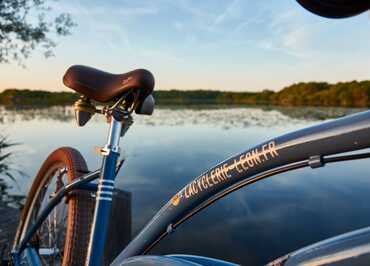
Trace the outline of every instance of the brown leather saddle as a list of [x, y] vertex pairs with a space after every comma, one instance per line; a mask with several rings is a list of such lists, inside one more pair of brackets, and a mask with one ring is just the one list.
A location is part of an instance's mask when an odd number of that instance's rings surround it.
[[85, 96], [90, 99], [100, 102], [107, 102], [121, 98], [126, 92], [135, 91], [139, 92], [139, 98], [142, 100], [154, 91], [154, 77], [148, 70], [142, 69], [138, 69], [122, 74], [113, 74], [90, 67], [81, 65], [74, 65], [68, 69], [63, 78], [63, 83], [68, 87]]

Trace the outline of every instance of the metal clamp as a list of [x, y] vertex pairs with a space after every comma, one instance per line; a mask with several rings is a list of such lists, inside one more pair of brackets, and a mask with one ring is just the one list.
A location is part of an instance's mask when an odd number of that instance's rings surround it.
[[172, 223], [168, 225], [166, 229], [167, 234], [171, 234], [174, 230], [174, 228], [172, 224]]
[[111, 145], [106, 145], [103, 147], [95, 147], [95, 152], [103, 156], [107, 156], [112, 152], [120, 153], [120, 148], [119, 146], [111, 147], [109, 146]]
[[314, 155], [316, 156], [311, 156], [308, 161], [309, 166], [313, 169], [323, 167], [325, 164], [323, 160], [323, 157], [320, 155]]

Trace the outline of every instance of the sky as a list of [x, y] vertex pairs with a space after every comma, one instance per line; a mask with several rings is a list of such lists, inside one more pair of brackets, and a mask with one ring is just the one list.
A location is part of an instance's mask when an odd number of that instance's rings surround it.
[[86, 0], [60, 1], [51, 1], [52, 13], [69, 12], [77, 25], [70, 36], [59, 38], [54, 57], [45, 59], [39, 51], [35, 51], [25, 63], [25, 68], [16, 63], [0, 64], [0, 90], [7, 88], [25, 88], [58, 91], [68, 90], [62, 83], [62, 77], [66, 69], [72, 64], [82, 64], [92, 66], [113, 73], [124, 73], [136, 68], [145, 68], [151, 71], [156, 79], [156, 89], [209, 89], [233, 91], [259, 91], [265, 89], [278, 90], [295, 82], [308, 81], [325, 81], [332, 82], [370, 79], [370, 16], [369, 12], [356, 17], [340, 20], [326, 19], [311, 14], [293, 0], [201, 0], [120, 0], [114, 1]]

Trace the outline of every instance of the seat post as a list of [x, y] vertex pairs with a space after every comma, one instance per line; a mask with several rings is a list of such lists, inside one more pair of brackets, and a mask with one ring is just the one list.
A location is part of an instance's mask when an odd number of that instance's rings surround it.
[[112, 203], [112, 199], [116, 174], [116, 167], [120, 152], [119, 143], [123, 126], [128, 127], [130, 124], [130, 113], [119, 108], [112, 109], [110, 116], [110, 128], [107, 143], [103, 149], [102, 147], [101, 154], [103, 155], [103, 159], [97, 192], [96, 195], [96, 201], [93, 221], [91, 230], [86, 263], [89, 266], [98, 266], [102, 265], [106, 238], [107, 234]]

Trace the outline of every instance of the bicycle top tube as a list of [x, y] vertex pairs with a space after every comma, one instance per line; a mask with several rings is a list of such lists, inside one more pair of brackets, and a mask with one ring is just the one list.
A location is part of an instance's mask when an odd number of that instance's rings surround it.
[[178, 221], [192, 210], [214, 195], [240, 181], [251, 177], [257, 174], [283, 165], [308, 159], [314, 156], [324, 156], [358, 150], [370, 147], [370, 110], [317, 125], [275, 138], [249, 149], [218, 164], [189, 183], [175, 195], [161, 209], [144, 228], [121, 253], [114, 261], [113, 266], [123, 259], [145, 253], [158, 241], [164, 236], [171, 232]]

